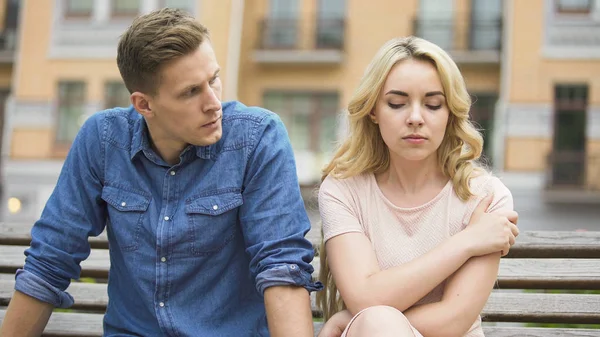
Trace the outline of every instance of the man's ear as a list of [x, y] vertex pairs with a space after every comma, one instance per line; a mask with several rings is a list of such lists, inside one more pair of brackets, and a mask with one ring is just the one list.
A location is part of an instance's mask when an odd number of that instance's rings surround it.
[[151, 108], [151, 98], [145, 94], [138, 92], [134, 92], [131, 96], [131, 100], [134, 107], [141, 115], [147, 118], [154, 115]]

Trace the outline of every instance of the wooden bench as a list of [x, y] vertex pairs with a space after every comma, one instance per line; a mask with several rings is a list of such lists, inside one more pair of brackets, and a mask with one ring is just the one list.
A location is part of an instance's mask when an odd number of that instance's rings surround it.
[[[600, 330], [585, 328], [540, 328], [524, 326], [528, 323], [600, 324], [600, 294], [548, 293], [543, 291], [560, 289], [565, 291], [584, 290], [600, 290], [600, 232], [523, 232], [508, 256], [502, 259], [498, 277], [498, 283], [483, 311], [484, 329], [487, 337], [545, 336], [600, 336]], [[102, 336], [102, 318], [108, 302], [106, 284], [73, 282], [68, 290], [76, 301], [70, 312], [54, 312], [46, 329], [45, 336]], [[30, 225], [0, 224], [0, 301], [0, 323], [14, 291], [14, 271], [24, 263], [23, 251], [28, 246]], [[109, 258], [105, 236], [89, 240], [93, 247], [90, 258], [82, 263], [82, 276], [106, 279], [109, 268]], [[313, 303], [313, 308], [316, 332], [323, 326], [319, 321], [320, 311]], [[318, 274], [319, 262], [317, 257], [313, 263]]]

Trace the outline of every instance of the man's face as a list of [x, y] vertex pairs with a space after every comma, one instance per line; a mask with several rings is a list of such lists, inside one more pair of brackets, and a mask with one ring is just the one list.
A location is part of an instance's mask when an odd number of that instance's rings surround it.
[[213, 144], [220, 140], [222, 133], [222, 124], [221, 95], [222, 87], [219, 75], [219, 68], [214, 51], [210, 43], [206, 41], [201, 44], [198, 49], [163, 66], [160, 73], [160, 85], [155, 95], [148, 99], [148, 104], [152, 113], [146, 119], [153, 141], [157, 145], [173, 149], [182, 149], [188, 144], [199, 146], [205, 146]]

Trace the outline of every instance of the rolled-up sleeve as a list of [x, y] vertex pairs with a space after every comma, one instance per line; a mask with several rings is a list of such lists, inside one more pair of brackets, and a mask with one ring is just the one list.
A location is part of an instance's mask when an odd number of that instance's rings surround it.
[[105, 210], [100, 201], [103, 180], [104, 148], [102, 138], [104, 127], [102, 115], [96, 114], [87, 119], [77, 135], [65, 160], [56, 185], [39, 218], [34, 225], [31, 232], [31, 245], [25, 252], [25, 263], [23, 268], [17, 271], [16, 276], [15, 290], [60, 308], [70, 307], [73, 303], [73, 298], [65, 291], [72, 280], [80, 277], [80, 263], [90, 255], [89, 236], [98, 236], [103, 231], [105, 224]]
[[270, 113], [253, 131], [256, 146], [249, 152], [248, 164], [243, 186], [243, 195], [244, 201], [240, 211], [240, 220], [248, 253], [251, 257], [250, 270], [255, 280], [257, 289], [261, 295], [268, 287], [284, 285], [293, 285], [306, 288], [309, 292], [322, 289], [321, 283], [312, 281], [314, 251], [312, 243], [304, 237], [311, 227], [300, 192], [294, 156], [286, 129], [277, 115]]

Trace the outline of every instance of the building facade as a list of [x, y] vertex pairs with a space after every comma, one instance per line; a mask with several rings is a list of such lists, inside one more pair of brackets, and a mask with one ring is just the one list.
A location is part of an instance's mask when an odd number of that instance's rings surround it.
[[551, 0], [517, 1], [507, 1], [506, 9], [511, 13], [507, 28], [508, 41], [506, 66], [502, 74], [505, 86], [500, 114], [504, 119], [503, 150], [499, 155], [503, 156], [504, 171], [518, 171], [545, 172], [546, 195], [569, 200], [568, 194], [578, 195], [584, 198], [597, 198], [600, 190], [600, 0]]
[[[199, 0], [22, 0], [19, 18], [18, 50], [11, 82], [12, 88], [6, 107], [3, 141], [3, 184], [2, 217], [7, 221], [32, 221], [37, 217], [52, 190], [71, 141], [87, 116], [106, 107], [128, 105], [128, 94], [121, 82], [115, 61], [118, 37], [136, 15], [164, 6], [176, 6], [188, 10], [210, 29], [217, 56], [223, 70], [224, 100], [238, 99], [248, 105], [261, 105], [279, 114], [287, 127], [298, 164], [298, 174], [301, 184], [310, 188], [318, 184], [321, 169], [331, 155], [336, 141], [345, 131], [345, 124], [338, 114], [348, 102], [369, 61], [384, 42], [396, 36], [417, 35], [436, 43], [449, 52], [461, 69], [473, 98], [472, 117], [483, 130], [486, 141], [485, 158], [498, 170], [547, 171], [551, 158], [560, 157], [552, 146], [555, 133], [562, 139], [563, 131], [555, 132], [553, 116], [572, 116], [567, 113], [556, 113], [554, 92], [570, 97], [585, 94], [585, 165], [585, 180], [578, 188], [593, 186], [591, 154], [598, 149], [598, 105], [600, 94], [597, 37], [598, 17], [594, 0], [586, 13], [585, 1], [533, 0], [522, 1], [479, 0]], [[581, 52], [570, 47], [581, 28], [583, 24], [588, 38], [579, 42]], [[568, 20], [561, 20], [556, 13], [556, 3], [569, 5]], [[572, 109], [581, 106], [569, 103]], [[567, 125], [561, 118], [558, 125]]]

